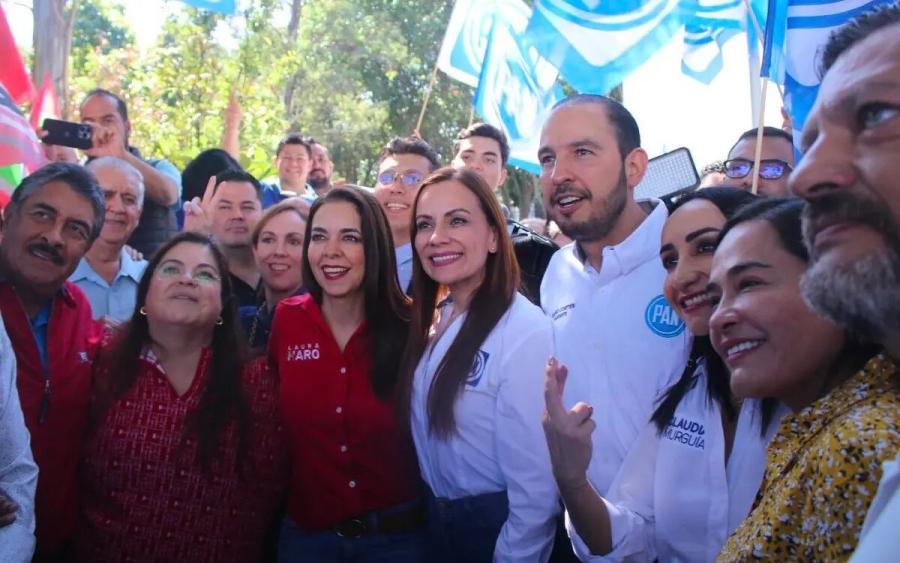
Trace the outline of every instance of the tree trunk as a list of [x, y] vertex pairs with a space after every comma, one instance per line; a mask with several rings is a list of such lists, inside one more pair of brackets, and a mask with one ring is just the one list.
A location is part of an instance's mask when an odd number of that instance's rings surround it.
[[68, 80], [69, 70], [68, 57], [71, 47], [73, 29], [78, 0], [73, 0], [67, 11], [68, 0], [33, 0], [34, 25], [33, 30], [33, 57], [32, 78], [39, 87], [45, 75], [49, 75], [59, 97], [61, 111], [63, 118], [67, 118], [69, 106]]
[[[300, 18], [304, 0], [291, 0], [291, 12], [288, 24], [287, 31], [289, 43], [289, 49], [295, 49], [299, 28]], [[294, 93], [298, 85], [298, 74], [294, 73], [287, 81], [283, 94], [283, 99], [286, 117], [291, 124], [291, 129], [295, 129], [294, 116]]]
[[524, 178], [520, 185], [520, 218], [525, 218], [531, 216], [531, 204], [533, 200], [535, 192], [535, 176], [529, 173], [530, 174], [523, 174]]

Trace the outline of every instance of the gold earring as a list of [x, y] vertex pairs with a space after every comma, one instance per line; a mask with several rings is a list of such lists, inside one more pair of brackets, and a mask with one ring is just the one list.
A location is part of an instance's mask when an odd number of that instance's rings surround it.
[[219, 317], [216, 322], [216, 325], [222, 325], [224, 322], [223, 318], [221, 317]]
[[139, 309], [139, 313], [144, 316], [146, 316], [147, 315], [145, 306], [143, 306]]

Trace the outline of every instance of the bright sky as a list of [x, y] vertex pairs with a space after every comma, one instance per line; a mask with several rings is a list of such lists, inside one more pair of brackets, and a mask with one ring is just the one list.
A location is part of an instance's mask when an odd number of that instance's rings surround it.
[[[742, 132], [753, 127], [750, 99], [750, 76], [745, 35], [737, 35], [726, 44], [724, 52], [724, 69], [711, 85], [704, 85], [682, 74], [680, 65], [683, 43], [680, 34], [625, 82], [625, 104], [635, 116], [641, 129], [643, 144], [651, 157], [685, 145], [690, 149], [697, 167], [701, 168], [710, 161], [724, 159], [727, 151]], [[172, 0], [124, 0], [127, 20], [135, 31], [140, 47], [145, 48], [153, 43], [167, 15], [182, 8], [185, 4]], [[19, 45], [30, 45], [32, 40], [32, 15], [29, 7], [31, 0], [0, 0], [8, 16], [13, 33]], [[769, 89], [765, 115], [767, 125], [781, 126], [781, 99], [775, 87]]]

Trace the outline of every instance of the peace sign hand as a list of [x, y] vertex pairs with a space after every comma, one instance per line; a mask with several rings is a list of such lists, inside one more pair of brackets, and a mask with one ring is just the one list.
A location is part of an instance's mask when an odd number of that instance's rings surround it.
[[592, 441], [591, 436], [597, 425], [591, 418], [594, 408], [580, 401], [570, 411], [565, 408], [562, 397], [568, 373], [567, 367], [559, 364], [555, 358], [551, 357], [546, 367], [544, 392], [546, 408], [543, 415], [543, 426], [550, 453], [554, 476], [561, 489], [575, 489], [583, 487], [588, 483], [586, 475], [592, 454]]
[[183, 208], [185, 213], [183, 231], [188, 232], [195, 232], [206, 236], [210, 236], [211, 230], [212, 215], [211, 211], [213, 194], [216, 186], [216, 176], [212, 176], [209, 180], [202, 199], [194, 197], [192, 200], [184, 203]]

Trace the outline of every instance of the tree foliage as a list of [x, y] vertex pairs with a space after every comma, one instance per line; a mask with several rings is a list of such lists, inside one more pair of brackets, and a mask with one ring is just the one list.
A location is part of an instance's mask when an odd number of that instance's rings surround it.
[[[73, 47], [70, 109], [74, 109], [86, 91], [98, 86], [121, 93], [128, 103], [133, 127], [132, 142], [150, 156], [168, 158], [181, 168], [202, 150], [221, 145], [229, 93], [235, 90], [244, 114], [241, 130], [242, 163], [257, 176], [271, 175], [274, 148], [282, 134], [293, 130], [316, 138], [330, 149], [336, 176], [353, 183], [372, 185], [380, 146], [393, 136], [413, 133], [452, 8], [453, 0], [418, 2], [402, 0], [255, 0], [239, 15], [231, 18], [185, 7], [167, 20], [154, 46], [139, 52], [132, 33], [124, 23], [122, 5], [114, 0], [82, 0], [76, 20]], [[438, 72], [419, 133], [448, 161], [457, 132], [469, 123], [474, 91]], [[539, 191], [535, 176], [512, 168], [503, 198], [526, 214], [529, 202]]]

